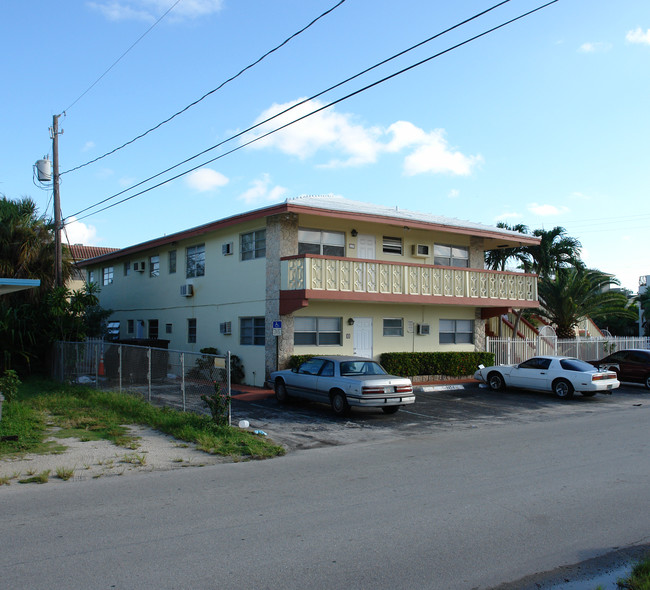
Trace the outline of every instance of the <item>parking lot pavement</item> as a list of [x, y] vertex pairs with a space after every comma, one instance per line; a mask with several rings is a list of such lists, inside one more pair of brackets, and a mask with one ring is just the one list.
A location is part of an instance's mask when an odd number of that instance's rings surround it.
[[527, 422], [547, 420], [563, 416], [615, 410], [650, 403], [650, 392], [641, 386], [625, 384], [610, 395], [600, 394], [590, 398], [576, 394], [571, 400], [558, 400], [552, 394], [515, 390], [496, 392], [472, 383], [461, 388], [436, 389], [432, 391], [418, 391], [415, 404], [401, 408], [397, 414], [385, 415], [380, 409], [354, 408], [346, 418], [335, 417], [328, 405], [293, 399], [288, 405], [280, 405], [271, 394], [249, 397], [233, 396], [233, 425], [244, 419], [250, 423], [250, 428], [262, 430], [273, 440], [292, 450], [377, 441], [435, 432], [435, 430], [492, 427], [512, 421]]

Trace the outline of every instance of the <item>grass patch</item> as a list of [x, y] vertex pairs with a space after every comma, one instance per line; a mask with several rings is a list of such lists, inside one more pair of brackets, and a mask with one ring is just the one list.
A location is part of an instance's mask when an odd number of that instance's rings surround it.
[[19, 479], [18, 482], [22, 484], [33, 483], [43, 484], [49, 481], [50, 470], [46, 470], [42, 472], [23, 479]]
[[624, 579], [618, 580], [617, 585], [624, 590], [650, 590], [650, 556], [647, 557], [636, 565], [635, 565], [629, 577]]
[[74, 469], [67, 468], [63, 467], [58, 467], [56, 470], [57, 477], [58, 477], [63, 480], [66, 481], [73, 477], [74, 473]]
[[66, 385], [43, 379], [30, 379], [20, 385], [15, 401], [3, 406], [3, 414], [0, 423], [0, 458], [19, 454], [61, 452], [61, 446], [43, 441], [53, 433], [48, 432], [52, 425], [60, 429], [54, 435], [62, 438], [73, 437], [82, 440], [107, 440], [130, 450], [138, 449], [137, 438], [129, 434], [126, 424], [147, 426], [187, 443], [195, 443], [200, 450], [208, 453], [229, 456], [236, 460], [271, 458], [285, 453], [283, 448], [245, 430], [228, 426], [217, 426], [208, 416], [153, 406], [137, 395], [99, 391], [87, 386]]

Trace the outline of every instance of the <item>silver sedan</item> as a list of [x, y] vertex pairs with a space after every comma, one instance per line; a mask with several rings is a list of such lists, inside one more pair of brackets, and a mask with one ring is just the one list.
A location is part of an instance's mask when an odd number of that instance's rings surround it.
[[362, 407], [380, 407], [385, 414], [392, 414], [398, 411], [401, 406], [414, 403], [415, 397], [410, 379], [388, 374], [379, 363], [371, 359], [351, 356], [315, 356], [304, 362], [297, 368], [272, 372], [269, 379], [274, 388], [277, 400], [281, 403], [285, 403], [292, 397], [301, 398], [330, 404], [335, 414], [340, 416], [346, 414], [351, 406]]

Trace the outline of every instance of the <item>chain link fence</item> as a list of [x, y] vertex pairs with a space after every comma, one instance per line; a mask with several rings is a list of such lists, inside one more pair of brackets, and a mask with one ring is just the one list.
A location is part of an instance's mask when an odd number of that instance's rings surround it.
[[139, 394], [154, 405], [171, 407], [184, 411], [206, 412], [206, 405], [201, 396], [210, 396], [219, 391], [228, 398], [228, 423], [231, 423], [230, 401], [231, 397], [231, 356], [229, 351], [226, 355], [206, 354], [108, 342], [100, 340], [90, 340], [82, 342], [57, 342], [54, 347], [52, 377], [61, 382], [90, 385], [99, 389]]

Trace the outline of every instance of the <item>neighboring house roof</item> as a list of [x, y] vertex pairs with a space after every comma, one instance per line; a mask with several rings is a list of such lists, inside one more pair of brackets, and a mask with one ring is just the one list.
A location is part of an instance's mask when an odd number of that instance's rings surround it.
[[0, 295], [27, 289], [35, 288], [40, 286], [40, 279], [22, 279], [0, 278]]
[[[367, 221], [417, 229], [432, 230], [451, 233], [457, 233], [486, 238], [486, 248], [510, 247], [522, 245], [535, 245], [539, 243], [540, 238], [513, 231], [473, 222], [407, 210], [397, 207], [393, 208], [365, 202], [355, 201], [332, 195], [317, 196], [309, 195], [288, 199], [285, 202], [261, 208], [131, 246], [117, 252], [110, 252], [100, 256], [103, 261], [162, 246], [173, 242], [198, 236], [244, 222], [285, 213], [298, 213], [327, 216], [356, 221]], [[79, 266], [85, 266], [89, 261], [84, 261]]]
[[68, 247], [74, 262], [77, 262], [105, 255], [120, 250], [117, 248], [113, 248], [92, 246], [88, 246], [80, 244], [68, 245]]

